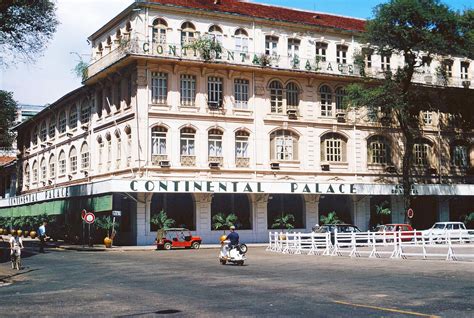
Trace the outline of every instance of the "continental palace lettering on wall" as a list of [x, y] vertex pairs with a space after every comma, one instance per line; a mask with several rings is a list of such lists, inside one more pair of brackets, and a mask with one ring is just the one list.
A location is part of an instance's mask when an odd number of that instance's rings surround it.
[[254, 182], [244, 182], [230, 181], [226, 182], [212, 181], [139, 181], [135, 180], [130, 182], [130, 190], [134, 192], [182, 192], [237, 193], [286, 193], [343, 194], [356, 194], [356, 189], [355, 184], [331, 184], [309, 183], [276, 183]]
[[[333, 73], [338, 72], [342, 74], [354, 74], [354, 65], [331, 62], [324, 62], [319, 58], [307, 59], [303, 60], [296, 56], [290, 58], [289, 64], [294, 69], [303, 69], [306, 71], [312, 71], [316, 72], [320, 71]], [[170, 57], [200, 59], [198, 51], [194, 48], [183, 46], [173, 45], [144, 43], [142, 49], [145, 54], [149, 54]], [[278, 64], [279, 56], [275, 56], [269, 55], [269, 64], [264, 64], [261, 55], [260, 56], [254, 53], [243, 52], [239, 51], [233, 51], [223, 48], [223, 53], [215, 53], [214, 60], [221, 61], [234, 62], [244, 64], [251, 64], [259, 66], [268, 66]]]

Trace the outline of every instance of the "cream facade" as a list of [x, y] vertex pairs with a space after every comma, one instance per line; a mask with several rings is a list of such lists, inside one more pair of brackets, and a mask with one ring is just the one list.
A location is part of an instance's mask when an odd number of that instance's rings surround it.
[[[246, 242], [264, 242], [276, 217], [286, 213], [294, 214], [296, 231], [309, 231], [322, 216], [334, 210], [345, 222], [352, 222], [364, 230], [379, 222], [374, 209], [385, 200], [392, 211], [391, 222], [404, 222], [405, 213], [399, 187], [403, 146], [400, 133], [389, 114], [370, 114], [364, 109], [343, 109], [344, 86], [361, 80], [361, 72], [379, 79], [387, 68], [395, 69], [404, 63], [400, 56], [383, 57], [373, 54], [365, 60], [365, 68], [354, 63], [354, 55], [371, 47], [357, 42], [359, 31], [315, 26], [205, 10], [182, 6], [169, 6], [157, 1], [134, 3], [90, 37], [93, 57], [84, 86], [68, 94], [19, 127], [18, 134], [21, 194], [28, 195], [66, 188], [72, 200], [109, 193], [112, 197], [110, 209], [124, 210], [123, 244], [151, 244], [156, 237], [156, 229], [149, 221], [159, 210], [165, 210], [180, 225], [190, 228], [209, 242], [215, 242], [221, 232], [212, 230], [212, 217], [218, 213], [236, 213], [239, 219], [239, 233]], [[459, 132], [451, 124], [455, 117], [441, 112], [420, 113], [424, 134], [415, 147], [413, 173], [418, 181], [414, 225], [422, 229], [437, 221], [453, 220], [472, 203], [472, 171], [474, 164], [474, 132]], [[457, 57], [439, 57], [426, 64], [414, 80], [421, 85], [440, 87], [435, 70], [440, 65], [451, 70], [450, 87], [469, 87], [474, 71], [471, 61]], [[223, 51], [207, 60], [186, 45], [201, 37], [211, 37], [222, 43]], [[1, 206], [22, 204], [10, 200]], [[383, 116], [385, 120], [375, 120], [372, 116]]]

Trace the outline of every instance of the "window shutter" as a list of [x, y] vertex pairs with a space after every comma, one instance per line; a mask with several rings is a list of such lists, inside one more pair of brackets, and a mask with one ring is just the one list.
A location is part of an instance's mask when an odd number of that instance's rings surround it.
[[299, 141], [297, 137], [293, 135], [293, 139], [292, 137], [293, 143], [293, 160], [297, 160], [299, 159], [298, 150], [298, 143]]
[[322, 139], [320, 145], [321, 160], [322, 162], [326, 161], [325, 148], [325, 141], [326, 140]]
[[275, 137], [273, 134], [270, 138], [270, 157], [272, 160], [276, 159], [275, 156]]
[[373, 143], [369, 142], [367, 144], [367, 162], [369, 163], [373, 163], [373, 153], [372, 144]]
[[341, 144], [342, 160], [343, 162], [347, 162], [347, 144], [346, 140], [342, 139], [341, 140]]

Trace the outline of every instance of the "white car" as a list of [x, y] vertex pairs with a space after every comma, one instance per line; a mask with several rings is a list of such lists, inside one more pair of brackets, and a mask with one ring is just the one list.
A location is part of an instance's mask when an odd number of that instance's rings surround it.
[[453, 239], [459, 239], [462, 237], [463, 241], [466, 237], [469, 241], [469, 235], [465, 226], [463, 222], [436, 222], [430, 229], [422, 231], [423, 237], [431, 239], [435, 241], [442, 241], [447, 239], [448, 232]]

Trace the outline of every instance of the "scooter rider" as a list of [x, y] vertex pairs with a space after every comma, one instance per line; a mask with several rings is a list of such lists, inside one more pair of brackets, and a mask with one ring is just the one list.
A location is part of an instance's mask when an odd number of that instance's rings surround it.
[[229, 250], [238, 245], [239, 243], [239, 236], [237, 232], [235, 232], [235, 226], [231, 225], [233, 226], [230, 226], [230, 232], [227, 237], [226, 240], [229, 240], [230, 242], [228, 245]]

